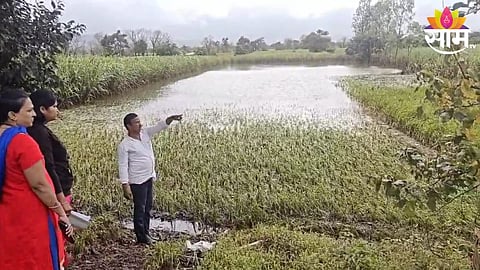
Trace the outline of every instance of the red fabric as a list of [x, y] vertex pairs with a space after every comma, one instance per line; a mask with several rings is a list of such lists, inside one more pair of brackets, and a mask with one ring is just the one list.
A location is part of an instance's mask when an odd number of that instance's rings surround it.
[[[18, 134], [12, 140], [7, 150], [6, 161], [6, 171], [2, 197], [0, 203], [0, 269], [5, 270], [53, 270], [49, 244], [48, 221], [48, 215], [52, 215], [57, 231], [58, 246], [60, 253], [60, 261], [63, 261], [64, 254], [63, 241], [58, 225], [58, 217], [43, 204], [33, 191], [23, 173], [23, 171], [29, 168], [36, 163], [41, 160], [43, 161], [43, 156], [36, 142], [28, 134]], [[45, 169], [45, 174], [53, 190], [53, 184]]]
[[[67, 250], [67, 246], [68, 242], [67, 238], [62, 234], [64, 247], [65, 247], [65, 255], [64, 262], [63, 266], [66, 267], [71, 263], [71, 258], [69, 258]], [[67, 203], [68, 202], [70, 205], [72, 202], [72, 195], [69, 195], [65, 197]]]

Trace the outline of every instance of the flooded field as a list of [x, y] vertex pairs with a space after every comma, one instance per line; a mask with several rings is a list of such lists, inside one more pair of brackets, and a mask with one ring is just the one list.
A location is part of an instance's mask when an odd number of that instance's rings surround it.
[[[145, 269], [192, 269], [201, 264], [206, 269], [419, 269], [447, 269], [451, 266], [456, 269], [464, 269], [468, 264], [467, 252], [457, 249], [471, 230], [465, 223], [474, 219], [474, 202], [468, 200], [454, 202], [439, 213], [432, 214], [424, 209], [418, 209], [415, 215], [408, 214], [374, 188], [387, 174], [402, 179], [413, 179], [408, 166], [399, 154], [405, 147], [404, 143], [363, 113], [361, 107], [336, 86], [337, 79], [344, 76], [382, 74], [385, 83], [396, 70], [339, 66], [308, 67], [282, 66], [255, 66], [247, 68], [231, 68], [208, 72], [172, 83], [146, 87], [120, 97], [101, 100], [92, 105], [79, 107], [65, 112], [63, 121], [52, 126], [69, 147], [77, 179], [74, 192], [76, 205], [96, 220], [108, 213], [115, 216], [121, 228], [131, 218], [132, 204], [123, 198], [117, 178], [116, 147], [123, 135], [121, 118], [128, 112], [137, 112], [148, 125], [171, 114], [184, 113], [184, 119], [153, 139], [159, 179], [155, 184], [154, 211], [169, 213], [172, 221], [153, 220], [152, 226], [163, 241], [145, 251]], [[185, 253], [185, 239], [215, 241], [219, 244], [199, 260], [197, 254]], [[118, 265], [117, 259], [133, 244], [123, 238], [111, 244], [119, 249], [102, 265]], [[86, 230], [81, 239], [96, 239], [99, 232]], [[90, 241], [79, 241], [77, 250], [86, 250]], [[210, 226], [226, 233], [211, 233]], [[458, 228], [454, 232], [444, 233], [452, 227]]]
[[345, 93], [335, 85], [337, 79], [343, 76], [398, 73], [398, 70], [371, 67], [365, 68], [342, 66], [300, 67], [296, 66], [253, 66], [240, 68], [234, 67], [226, 69], [206, 72], [200, 75], [182, 80], [166, 85], [150, 85], [132, 93], [100, 101], [94, 105], [86, 106], [69, 111], [65, 117], [66, 121], [75, 118], [80, 118], [85, 122], [109, 124], [121, 123], [121, 117], [126, 113], [132, 111], [136, 112], [149, 123], [170, 114], [184, 114], [184, 122], [201, 122], [215, 128], [220, 128], [229, 125], [237, 120], [245, 121], [254, 120], [284, 121], [290, 119], [313, 123], [317, 126], [324, 127], [349, 127], [358, 125], [368, 119], [360, 113], [358, 105], [349, 99]]

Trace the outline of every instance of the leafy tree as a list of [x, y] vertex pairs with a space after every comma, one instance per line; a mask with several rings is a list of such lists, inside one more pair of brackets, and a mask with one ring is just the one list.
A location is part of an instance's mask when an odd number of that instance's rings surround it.
[[72, 55], [85, 54], [86, 52], [86, 41], [82, 39], [83, 38], [79, 35], [75, 35], [71, 41], [67, 43], [67, 44], [65, 47], [64, 53], [68, 55]]
[[221, 51], [224, 53], [230, 52], [232, 51], [232, 47], [229, 42], [229, 38], [228, 37], [224, 37], [223, 39], [222, 37], [221, 47]]
[[462, 1], [454, 3], [450, 8], [452, 11], [455, 10], [459, 10], [459, 16], [462, 17], [466, 16], [470, 14], [475, 14], [479, 12], [480, 10], [480, 1], [478, 0], [469, 0], [465, 1]]
[[371, 8], [372, 15], [369, 30], [365, 34], [373, 39], [373, 43], [372, 45], [373, 49], [373, 53], [387, 55], [389, 51], [389, 49], [397, 43], [395, 33], [396, 11], [394, 11], [394, 2], [398, 0], [383, 0], [375, 3]]
[[371, 58], [373, 54], [387, 54], [394, 49], [394, 59], [396, 59], [399, 50], [403, 45], [406, 36], [413, 19], [413, 14], [414, 0], [381, 0], [372, 5], [371, 0], [360, 0], [359, 5], [354, 15], [352, 26], [354, 31], [354, 35], [349, 46], [346, 51], [348, 53], [358, 55], [365, 61], [370, 64]]
[[91, 55], [99, 55], [103, 54], [103, 48], [101, 45], [101, 40], [103, 39], [104, 35], [103, 33], [99, 32], [94, 34], [94, 39], [89, 41], [88, 44], [88, 49]]
[[286, 49], [286, 46], [285, 45], [278, 41], [279, 42], [276, 42], [270, 45], [271, 48], [277, 50], [282, 50]]
[[354, 54], [359, 55], [370, 64], [371, 58], [373, 51], [373, 43], [376, 38], [370, 35], [370, 31], [372, 26], [373, 21], [372, 16], [371, 0], [360, 0], [359, 5], [356, 10], [353, 19], [352, 25], [354, 36], [352, 39], [351, 44], [346, 51], [347, 54]]
[[474, 44], [480, 44], [480, 32], [478, 31], [472, 31], [474, 32], [470, 33], [469, 38], [469, 43]]
[[307, 49], [311, 52], [320, 52], [325, 51], [330, 47], [332, 46], [331, 41], [331, 39], [328, 31], [324, 31], [324, 30], [319, 29], [315, 32], [312, 32], [306, 36], [302, 37], [301, 41], [302, 47], [302, 48]]
[[241, 36], [237, 42], [235, 49], [235, 54], [238, 55], [251, 53], [253, 50], [251, 46], [251, 44], [250, 39], [247, 38], [243, 36]]
[[[404, 156], [413, 168], [415, 181], [407, 181], [389, 176], [384, 179], [379, 179], [377, 185], [379, 189], [383, 186], [387, 195], [393, 197], [398, 201], [398, 205], [412, 211], [419, 207], [427, 207], [434, 211], [447, 205], [454, 200], [480, 187], [480, 145], [474, 128], [480, 121], [480, 67], [468, 63], [470, 59], [455, 55], [447, 55], [444, 60], [443, 64], [428, 63], [416, 74], [420, 84], [417, 89], [422, 88], [425, 92], [425, 100], [434, 104], [439, 109], [434, 112], [442, 122], [454, 121], [459, 125], [456, 132], [445, 137], [438, 145], [439, 152], [435, 157], [429, 158], [423, 156], [417, 151], [413, 149], [408, 149], [404, 152]], [[465, 15], [477, 13], [480, 9], [471, 8], [463, 13]], [[417, 109], [418, 117], [423, 117], [424, 113], [423, 105]], [[460, 2], [453, 5], [455, 7], [463, 7]], [[457, 50], [459, 45], [454, 45], [452, 50]]]
[[57, 66], [55, 55], [63, 52], [65, 48], [75, 35], [79, 35], [85, 30], [85, 26], [71, 21], [64, 23], [59, 20], [65, 6], [62, 1], [51, 1], [51, 9], [47, 8], [42, 1], [32, 4], [25, 0], [1, 0], [0, 6], [0, 88], [13, 87], [21, 87], [28, 91], [38, 88], [57, 88], [61, 86], [61, 81], [57, 74]]
[[127, 39], [127, 35], [120, 32], [120, 30], [116, 30], [118, 31], [110, 35], [105, 35], [101, 41], [100, 42], [100, 43], [104, 49], [104, 53], [109, 56], [116, 55], [120, 56], [125, 54], [124, 53], [125, 49], [129, 48], [129, 47]]
[[340, 41], [338, 43], [337, 41], [338, 47], [342, 48], [346, 48], [347, 47], [347, 43], [348, 41], [346, 37], [342, 37]]
[[133, 47], [133, 51], [134, 55], [145, 55], [147, 52], [148, 48], [148, 44], [147, 42], [150, 32], [144, 29], [138, 29], [136, 30], [131, 30], [127, 31], [127, 34], [132, 43]]
[[294, 46], [293, 39], [289, 38], [286, 38], [284, 41], [284, 48], [288, 50], [292, 50], [295, 49]]
[[208, 36], [207, 38], [206, 36], [202, 42], [202, 45], [204, 49], [205, 55], [216, 55], [217, 53], [220, 49], [220, 43], [219, 41], [215, 41], [212, 36]]
[[353, 22], [352, 25], [355, 37], [356, 36], [358, 36], [368, 32], [370, 30], [373, 16], [371, 8], [371, 0], [360, 0], [358, 8], [357, 8], [353, 18]]
[[164, 39], [165, 41], [165, 34], [163, 33], [159, 30], [155, 30], [150, 36], [150, 40], [152, 47], [152, 51], [155, 55], [157, 52], [157, 48]]
[[190, 47], [186, 45], [182, 45], [184, 46], [180, 47], [180, 50], [182, 54], [187, 54], [193, 52], [194, 50]]
[[133, 48], [135, 56], [136, 55], [142, 55], [142, 56], [146, 54], [148, 49], [148, 45], [146, 41], [142, 39], [141, 39], [133, 43], [134, 47]]
[[262, 37], [250, 42], [250, 44], [252, 51], [264, 51], [268, 49], [268, 46], [265, 42], [263, 37]]
[[162, 55], [167, 56], [176, 55], [180, 54], [180, 51], [176, 44], [169, 39], [168, 40], [161, 42], [156, 49], [156, 54], [158, 55]]
[[425, 42], [424, 35], [425, 37], [424, 28], [417, 22], [412, 22], [409, 27], [408, 30], [407, 34], [403, 37], [403, 41], [405, 45], [407, 48], [407, 58], [409, 58], [411, 53], [412, 49], [416, 47], [424, 46]]
[[408, 29], [411, 24], [414, 14], [413, 10], [414, 8], [414, 0], [392, 0], [392, 9], [394, 16], [393, 15], [394, 27], [396, 37], [395, 56], [394, 55], [395, 63], [397, 58], [399, 49], [401, 45], [402, 39], [409, 29]]

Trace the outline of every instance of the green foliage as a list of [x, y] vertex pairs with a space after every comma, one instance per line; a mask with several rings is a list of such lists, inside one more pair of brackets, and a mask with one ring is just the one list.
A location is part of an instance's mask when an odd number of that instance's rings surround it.
[[247, 54], [253, 52], [253, 48], [252, 48], [250, 39], [246, 37], [242, 36], [241, 36], [237, 42], [236, 44], [235, 51], [235, 55], [240, 55]]
[[312, 32], [302, 38], [301, 43], [302, 48], [307, 49], [311, 52], [320, 52], [327, 51], [327, 49], [331, 49], [333, 45], [332, 45], [330, 36], [328, 31], [324, 31], [324, 30], [319, 29], [315, 32]]
[[100, 43], [104, 50], [104, 54], [108, 56], [118, 55], [119, 56], [124, 55], [124, 53], [125, 49], [129, 48], [128, 42], [127, 39], [127, 35], [122, 33], [121, 33], [119, 29], [118, 31], [110, 35], [105, 35], [100, 41]]
[[382, 86], [372, 87], [370, 83], [361, 82], [350, 80], [346, 89], [351, 95], [366, 105], [385, 115], [389, 123], [403, 130], [411, 135], [436, 148], [438, 152], [434, 157], [427, 157], [413, 149], [406, 149], [402, 154], [403, 158], [412, 166], [413, 179], [409, 181], [395, 177], [389, 177], [378, 179], [377, 190], [383, 185], [386, 195], [395, 198], [401, 207], [411, 211], [419, 207], [427, 207], [434, 211], [438, 204], [448, 204], [453, 198], [470, 190], [475, 187], [477, 168], [478, 164], [471, 159], [478, 153], [464, 142], [461, 136], [455, 135], [458, 130], [465, 130], [465, 124], [461, 121], [467, 121], [470, 128], [468, 133], [472, 136], [480, 131], [478, 127], [474, 127], [462, 113], [451, 111], [446, 112], [436, 104], [424, 103], [425, 92], [429, 98], [435, 98], [428, 93], [433, 90], [438, 82], [432, 82], [432, 88], [424, 87], [418, 88], [424, 91], [415, 91], [410, 87], [392, 87]]
[[251, 40], [247, 37], [241, 36], [237, 42], [235, 49], [235, 55], [242, 55], [251, 53], [257, 51], [264, 51], [268, 49], [268, 45], [265, 42], [263, 37], [259, 38], [255, 40]]
[[351, 41], [347, 50], [348, 54], [360, 56], [365, 62], [370, 64], [372, 59], [372, 55], [376, 55], [391, 53], [395, 62], [400, 48], [404, 46], [409, 47], [417, 45], [413, 40], [419, 40], [418, 29], [413, 22], [413, 16], [414, 0], [384, 0], [378, 1], [372, 5], [372, 0], [361, 0], [353, 18], [353, 24], [354, 36]]
[[221, 239], [214, 250], [208, 253], [199, 269], [273, 269], [312, 269], [436, 269], [469, 269], [468, 260], [463, 257], [451, 246], [444, 246], [437, 251], [445, 257], [438, 257], [430, 252], [429, 247], [424, 245], [421, 240], [414, 237], [402, 239], [387, 239], [376, 242], [371, 242], [360, 239], [351, 239], [343, 237], [335, 238], [313, 233], [305, 233], [276, 226], [261, 226], [255, 229], [235, 232]]
[[[157, 172], [163, 177], [156, 185], [157, 193], [163, 195], [156, 198], [156, 208], [173, 213], [187, 213], [197, 220], [213, 224], [226, 224], [243, 227], [264, 222], [287, 222], [303, 218], [322, 220], [326, 215], [350, 224], [357, 220], [373, 222], [385, 222], [408, 228], [412, 223], [421, 228], [436, 228], [440, 231], [454, 225], [458, 231], [465, 231], [463, 224], [476, 218], [472, 214], [475, 207], [471, 200], [462, 200], [454, 204], [438, 217], [431, 217], [420, 210], [418, 216], [407, 214], [376, 192], [372, 184], [376, 179], [384, 179], [387, 172], [399, 179], [411, 180], [408, 167], [396, 154], [403, 147], [380, 127], [370, 127], [353, 134], [330, 130], [323, 131], [308, 127], [309, 123], [295, 122], [299, 127], [286, 128], [278, 123], [263, 122], [242, 124], [242, 130], [226, 130], [218, 132], [207, 128], [200, 122], [194, 124], [183, 123], [179, 129], [171, 129], [154, 140], [154, 147], [159, 151]], [[115, 146], [121, 137], [120, 124], [116, 130], [107, 129], [97, 130], [96, 125], [110, 126], [104, 123], [121, 123], [121, 114], [115, 109], [90, 107], [91, 111], [83, 107], [64, 114], [63, 124], [55, 129], [70, 150], [73, 168], [79, 180], [76, 187], [77, 206], [92, 215], [111, 212], [124, 216], [130, 212], [128, 203], [123, 200], [120, 187], [112, 189], [116, 184]], [[77, 125], [79, 119], [91, 119], [92, 112], [97, 116], [91, 125], [86, 120]], [[83, 150], [87, 149], [103, 149], [95, 152]], [[268, 145], [267, 141], [276, 141]]]
[[157, 55], [164, 56], [168, 56], [179, 55], [180, 53], [179, 49], [176, 44], [170, 40], [166, 40], [166, 41], [159, 43], [160, 44], [156, 47], [155, 52]]
[[417, 175], [422, 175], [433, 181], [427, 192], [428, 200], [430, 208], [435, 209], [437, 200], [452, 200], [479, 187], [478, 179], [480, 166], [480, 151], [475, 128], [475, 124], [480, 117], [480, 111], [478, 107], [480, 99], [480, 72], [475, 66], [469, 66], [467, 62], [458, 56], [454, 55], [445, 59], [445, 63], [441, 68], [421, 71], [417, 75], [422, 85], [426, 88], [425, 98], [439, 108], [435, 113], [444, 122], [456, 122], [458, 127], [455, 133], [446, 138], [447, 142], [442, 147], [442, 151], [433, 162], [429, 163], [420, 162], [421, 166], [416, 161], [414, 164], [418, 171]]
[[201, 48], [202, 50], [201, 55], [216, 55], [216, 54], [220, 48], [220, 41], [216, 41], [212, 39], [214, 38], [210, 36], [209, 37], [205, 37], [203, 41], [202, 42], [203, 47]]
[[106, 213], [95, 217], [92, 222], [87, 229], [81, 231], [77, 231], [75, 238], [75, 242], [73, 246], [73, 250], [74, 254], [79, 254], [94, 251], [95, 247], [99, 245], [104, 245], [110, 242], [114, 242], [124, 237], [125, 237], [125, 233], [121, 225], [115, 217], [110, 213]]
[[139, 40], [135, 42], [134, 43], [134, 54], [136, 55], [140, 55], [144, 56], [147, 52], [148, 46], [147, 42], [144, 40]]
[[342, 85], [349, 95], [371, 109], [389, 124], [399, 129], [423, 143], [433, 147], [441, 141], [444, 136], [454, 133], [457, 126], [455, 123], [451, 122], [447, 124], [443, 124], [434, 113], [437, 109], [436, 107], [423, 101], [424, 95], [424, 87], [414, 92], [414, 85], [407, 82], [413, 78], [396, 75], [385, 77], [382, 83], [378, 78], [376, 82], [360, 78], [346, 80]]
[[175, 240], [177, 241], [161, 242], [157, 243], [152, 247], [148, 249], [145, 262], [144, 269], [148, 270], [167, 269], [178, 269], [181, 264], [181, 259], [184, 253], [185, 249], [184, 240]]
[[51, 1], [51, 9], [46, 7], [42, 1], [32, 4], [25, 0], [4, 0], [0, 4], [0, 87], [20, 87], [30, 91], [40, 88], [58, 88], [63, 83], [57, 74], [57, 65], [55, 55], [61, 53], [73, 37], [84, 31], [85, 26], [76, 24], [73, 20], [66, 23], [60, 23], [59, 19], [64, 9], [63, 1]]
[[101, 96], [113, 95], [121, 93], [127, 90], [135, 88], [150, 82], [166, 80], [201, 71], [207, 68], [228, 63], [231, 59], [219, 57], [204, 58], [196, 57], [174, 56], [155, 57], [151, 56], [139, 57], [101, 57], [97, 56], [73, 57], [67, 57], [63, 56], [58, 58], [60, 68], [59, 74], [64, 83], [64, 87], [59, 91], [59, 95], [66, 105], [87, 103]]
[[454, 3], [451, 7], [450, 9], [453, 10], [459, 10], [459, 14], [462, 18], [463, 17], [469, 14], [473, 14], [478, 13], [479, 10], [480, 12], [480, 1], [476, 0], [465, 0], [467, 1], [462, 1]]

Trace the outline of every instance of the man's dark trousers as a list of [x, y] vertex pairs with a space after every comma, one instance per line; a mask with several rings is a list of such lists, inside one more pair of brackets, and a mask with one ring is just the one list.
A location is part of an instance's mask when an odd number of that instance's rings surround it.
[[149, 180], [141, 184], [132, 184], [130, 185], [133, 197], [134, 205], [134, 230], [137, 238], [137, 242], [142, 243], [148, 242], [149, 229], [150, 225], [150, 212], [152, 208], [153, 198], [153, 188], [152, 186], [153, 178], [150, 178]]

